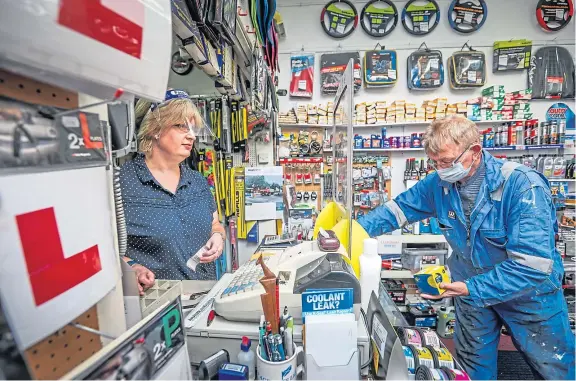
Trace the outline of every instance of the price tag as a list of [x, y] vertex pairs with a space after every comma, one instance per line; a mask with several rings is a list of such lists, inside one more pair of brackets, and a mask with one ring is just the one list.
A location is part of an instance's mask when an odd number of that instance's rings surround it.
[[468, 24], [472, 24], [473, 18], [473, 14], [470, 12], [465, 12], [464, 17], [464, 22]]

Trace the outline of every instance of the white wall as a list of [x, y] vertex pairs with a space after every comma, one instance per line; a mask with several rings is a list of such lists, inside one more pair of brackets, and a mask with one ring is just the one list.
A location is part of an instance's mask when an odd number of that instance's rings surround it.
[[[404, 99], [418, 105], [424, 100], [440, 97], [447, 97], [450, 103], [461, 100], [466, 100], [480, 95], [480, 89], [454, 91], [449, 87], [447, 78], [443, 87], [433, 91], [409, 91], [407, 87], [406, 70], [406, 60], [409, 54], [418, 48], [423, 41], [429, 48], [442, 50], [444, 61], [454, 52], [459, 50], [465, 42], [486, 54], [488, 66], [487, 85], [504, 85], [508, 91], [526, 89], [527, 71], [499, 73], [495, 74], [491, 73], [492, 61], [492, 48], [494, 41], [525, 38], [533, 40], [533, 53], [539, 47], [547, 44], [565, 46], [574, 56], [575, 48], [575, 21], [558, 33], [549, 33], [542, 30], [537, 23], [535, 16], [536, 0], [486, 0], [488, 7], [488, 19], [479, 31], [466, 35], [459, 34], [449, 26], [446, 14], [451, 0], [438, 0], [441, 12], [441, 21], [433, 32], [424, 37], [414, 36], [405, 31], [400, 20], [394, 31], [386, 37], [379, 39], [367, 35], [360, 26], [347, 38], [337, 40], [328, 36], [323, 30], [319, 22], [321, 10], [327, 1], [278, 0], [278, 7], [285, 24], [287, 37], [280, 41], [279, 67], [281, 71], [279, 75], [279, 89], [288, 89], [290, 81], [290, 54], [303, 51], [316, 53], [316, 60], [313, 99], [300, 102], [325, 103], [331, 100], [331, 96], [320, 95], [320, 75], [319, 62], [322, 52], [359, 51], [361, 59], [364, 55], [364, 51], [373, 49], [378, 42], [387, 49], [397, 50], [399, 78], [395, 87], [384, 89], [362, 89], [355, 95], [355, 103], [364, 101]], [[405, 157], [422, 157], [423, 153], [419, 154], [395, 152], [392, 156], [393, 178], [402, 178]], [[535, 118], [543, 118], [547, 109], [554, 102], [546, 101], [532, 101], [532, 108]], [[422, 131], [425, 126], [409, 126], [404, 131], [402, 127], [388, 128], [388, 136], [408, 135], [412, 132]], [[280, 97], [280, 111], [285, 111], [299, 103], [298, 98]], [[392, 180], [392, 196], [396, 195], [405, 189], [402, 181]], [[359, 13], [367, 1], [353, 1]], [[400, 13], [407, 1], [393, 1]], [[379, 133], [379, 128], [360, 130], [361, 134]]]

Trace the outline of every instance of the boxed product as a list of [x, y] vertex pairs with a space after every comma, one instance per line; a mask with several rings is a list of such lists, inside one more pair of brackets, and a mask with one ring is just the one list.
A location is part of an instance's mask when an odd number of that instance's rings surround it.
[[439, 98], [435, 99], [436, 107], [445, 107], [447, 104], [448, 99], [444, 97]]
[[426, 113], [426, 109], [421, 107], [419, 108], [417, 108], [415, 112], [416, 117], [426, 118], [425, 117]]
[[481, 119], [484, 120], [493, 120], [493, 111], [489, 109], [481, 109]]
[[509, 93], [505, 94], [508, 96], [509, 95], [513, 98], [517, 100], [531, 100], [532, 98], [532, 89], [530, 88], [531, 89], [519, 90], [521, 91], [516, 91]]
[[531, 105], [528, 103], [519, 103], [515, 105], [514, 104], [513, 109], [515, 112], [520, 111], [528, 113], [531, 112]]
[[483, 89], [482, 92], [482, 96], [488, 96], [498, 98], [504, 97], [505, 93], [506, 93], [503, 85], [495, 85]]
[[480, 105], [468, 105], [467, 107], [467, 111], [466, 115], [468, 119], [473, 120], [480, 120], [481, 116], [481, 110]]
[[481, 105], [483, 97], [478, 97], [470, 99], [467, 102], [468, 105]]

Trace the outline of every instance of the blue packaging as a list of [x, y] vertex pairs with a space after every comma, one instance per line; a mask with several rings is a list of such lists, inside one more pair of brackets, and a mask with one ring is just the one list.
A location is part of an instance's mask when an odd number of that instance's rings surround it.
[[431, 234], [431, 228], [430, 219], [425, 219], [419, 222], [420, 226], [420, 234]]
[[387, 129], [386, 127], [382, 127], [381, 130], [381, 135], [383, 140], [386, 140]]
[[247, 366], [239, 364], [229, 363], [223, 363], [218, 372], [218, 380], [248, 380], [249, 376], [249, 371]]
[[363, 148], [363, 137], [357, 134], [354, 137], [354, 147], [355, 149], [359, 149]]

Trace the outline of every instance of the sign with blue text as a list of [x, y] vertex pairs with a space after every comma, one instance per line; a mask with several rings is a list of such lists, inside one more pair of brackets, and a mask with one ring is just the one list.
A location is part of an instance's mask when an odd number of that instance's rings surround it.
[[308, 290], [302, 293], [302, 313], [303, 319], [307, 316], [311, 315], [334, 314], [338, 314], [353, 313], [353, 305], [354, 301], [353, 294], [353, 289], [349, 288], [341, 289], [320, 289]]

